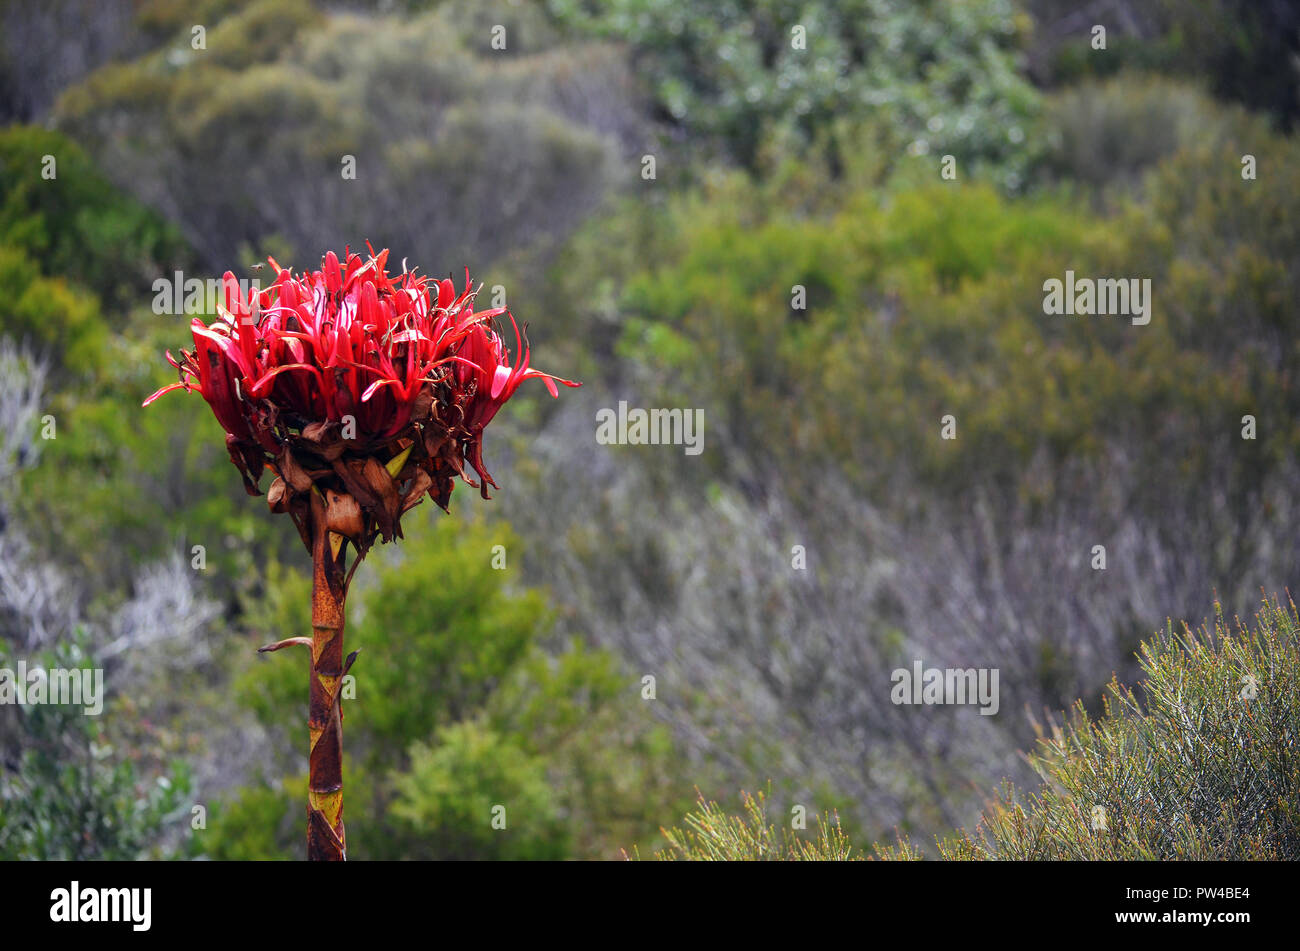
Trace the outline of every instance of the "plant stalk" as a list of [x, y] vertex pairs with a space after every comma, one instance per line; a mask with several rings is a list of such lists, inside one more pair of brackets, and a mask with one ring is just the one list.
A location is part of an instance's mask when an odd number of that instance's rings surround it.
[[313, 553], [312, 620], [309, 721], [310, 745], [308, 807], [308, 859], [312, 861], [342, 861], [346, 859], [346, 843], [343, 816], [342, 740], [339, 693], [346, 670], [343, 651], [344, 620], [347, 583], [342, 566], [330, 544], [324, 500], [314, 490], [311, 494]]

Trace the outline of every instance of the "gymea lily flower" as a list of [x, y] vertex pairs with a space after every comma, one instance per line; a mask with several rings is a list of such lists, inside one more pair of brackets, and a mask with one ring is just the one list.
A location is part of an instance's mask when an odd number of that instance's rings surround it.
[[[257, 495], [264, 468], [275, 474], [266, 494], [271, 511], [290, 513], [313, 559], [313, 638], [288, 638], [262, 650], [305, 644], [312, 647], [308, 853], [311, 858], [343, 859], [346, 853], [342, 816], [340, 681], [357, 655], [342, 655], [343, 610], [350, 576], [376, 538], [401, 538], [400, 517], [427, 494], [445, 511], [457, 476], [476, 488], [497, 487], [481, 460], [484, 429], [525, 380], [536, 377], [557, 397], [557, 384], [580, 385], [530, 368], [530, 350], [510, 315], [516, 342], [514, 361], [494, 323], [507, 309], [476, 310], [468, 269], [460, 292], [449, 278], [435, 282], [404, 267], [396, 276], [387, 273], [388, 250], [373, 253], [368, 256], [325, 254], [320, 269], [297, 277], [269, 257], [274, 283], [243, 296], [232, 272], [223, 276], [224, 301], [213, 324], [192, 320], [194, 350], [166, 356], [180, 378], [147, 398], [144, 406], [173, 389], [199, 390], [225, 431], [227, 449], [250, 494]], [[345, 570], [348, 544], [356, 551], [351, 567]], [[465, 475], [467, 461], [480, 481]]]

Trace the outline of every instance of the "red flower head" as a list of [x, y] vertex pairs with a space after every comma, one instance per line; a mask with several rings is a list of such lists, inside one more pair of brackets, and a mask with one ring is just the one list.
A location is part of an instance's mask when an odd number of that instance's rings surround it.
[[445, 509], [457, 474], [475, 488], [481, 486], [463, 473], [466, 460], [480, 477], [483, 497], [494, 483], [482, 463], [482, 430], [526, 378], [540, 377], [554, 397], [557, 383], [581, 385], [529, 368], [529, 349], [515, 325], [516, 355], [513, 365], [501, 335], [488, 324], [507, 310], [474, 311], [475, 293], [466, 270], [464, 289], [458, 295], [451, 280], [432, 281], [409, 270], [389, 276], [386, 249], [366, 259], [346, 252], [343, 266], [333, 251], [326, 254], [318, 271], [298, 277], [268, 258], [276, 278], [271, 286], [242, 295], [233, 273], [224, 274], [224, 304], [212, 326], [193, 319], [194, 352], [182, 351], [180, 361], [166, 354], [181, 379], [148, 397], [145, 406], [171, 389], [199, 389], [227, 434], [227, 448], [250, 494], [260, 494], [258, 480], [265, 465], [278, 475], [267, 494], [273, 511], [291, 511], [305, 538], [306, 494], [315, 488], [332, 500], [350, 495], [360, 512], [339, 501], [339, 531], [365, 550], [378, 532], [386, 540], [400, 534], [399, 517], [426, 493]]

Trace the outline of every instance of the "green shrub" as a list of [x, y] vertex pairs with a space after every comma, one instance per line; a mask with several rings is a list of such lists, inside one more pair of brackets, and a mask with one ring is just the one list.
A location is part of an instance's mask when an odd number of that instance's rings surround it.
[[477, 721], [467, 721], [439, 730], [429, 743], [416, 743], [410, 750], [411, 769], [397, 777], [391, 813], [406, 856], [413, 858], [464, 859], [562, 859], [569, 854], [568, 834], [558, 799], [548, 780], [546, 760], [528, 754], [514, 738], [499, 733]]
[[[1213, 631], [1169, 628], [1143, 645], [1139, 662], [1146, 679], [1135, 692], [1112, 680], [1102, 717], [1093, 720], [1077, 705], [1068, 723], [1051, 731], [1030, 760], [1045, 783], [1040, 791], [1026, 794], [1006, 785], [974, 829], [938, 844], [938, 854], [945, 859], [1093, 860], [1294, 860], [1300, 857], [1300, 761], [1295, 754], [1295, 737], [1300, 729], [1300, 618], [1294, 605], [1264, 602], [1251, 629], [1216, 618]], [[896, 847], [877, 849], [884, 858], [917, 857], [921, 851], [904, 840]]]
[[785, 0], [717, 4], [707, 12], [655, 0], [549, 0], [549, 10], [569, 30], [627, 42], [640, 72], [648, 78], [661, 113], [671, 122], [714, 138], [731, 157], [755, 168], [766, 141], [776, 138], [800, 151], [829, 137], [835, 141], [836, 165], [848, 163], [854, 144], [847, 130], [863, 120], [890, 128], [892, 145], [937, 157], [951, 152], [967, 167], [992, 166], [1005, 186], [1016, 187], [1034, 153], [1033, 126], [1038, 106], [1037, 93], [1017, 71], [1016, 58], [1029, 23], [1008, 0], [914, 4], [895, 0], [844, 0], [796, 3]]
[[1204, 92], [1187, 82], [1132, 73], [1103, 82], [1091, 81], [1068, 87], [1047, 99], [1043, 123], [1051, 145], [1043, 163], [1053, 176], [1068, 181], [1078, 181], [1095, 188], [1135, 186], [1146, 171], [1183, 148], [1198, 143], [1237, 139], [1247, 124], [1243, 114], [1213, 102]]
[[[177, 230], [149, 209], [114, 188], [77, 143], [58, 133], [31, 126], [15, 126], [0, 130], [0, 242], [19, 248], [29, 257], [38, 274], [69, 279], [98, 295], [106, 310], [117, 312], [139, 304], [157, 275], [187, 266], [190, 258]], [[42, 177], [45, 168], [52, 168], [54, 178]], [[52, 166], [46, 162], [46, 155], [55, 159]]]
[[[1047, 485], [1090, 478], [1080, 470], [1120, 453], [1137, 461], [1144, 477], [1124, 482], [1144, 513], [1215, 510], [1204, 498], [1208, 488], [1231, 503], [1215, 529], [1231, 548], [1251, 517], [1250, 500], [1284, 475], [1300, 441], [1297, 354], [1285, 336], [1290, 304], [1300, 292], [1298, 145], [1159, 83], [1122, 109], [1128, 84], [1106, 86], [1098, 124], [1137, 127], [1167, 89], [1169, 122], [1220, 131], [1167, 156], [1140, 149], [1126, 167], [1148, 173], [1146, 187], [1105, 216], [1054, 190], [1010, 201], [985, 185], [893, 184], [887, 189], [842, 189], [833, 212], [809, 214], [801, 195], [737, 176], [722, 178], [658, 206], [631, 205], [589, 226], [551, 272], [549, 285], [525, 292], [549, 308], [550, 326], [592, 343], [596, 358], [583, 372], [614, 387], [635, 385], [651, 399], [704, 406], [730, 444], [714, 463], [744, 468], [738, 449], [757, 454], [793, 439], [801, 451], [770, 456], [791, 487], [827, 464], [884, 504], [875, 491], [904, 472], [949, 495], [979, 486], [1001, 495], [1046, 501], [1043, 485], [1030, 485], [1036, 459], [1047, 463]], [[1154, 302], [1149, 326], [1110, 317], [1068, 318], [1043, 314], [1043, 282], [1068, 270], [1078, 275], [1150, 277]], [[1239, 550], [1212, 579], [1223, 584], [1243, 584]], [[939, 420], [949, 413], [961, 422], [958, 440], [938, 440]], [[1262, 162], [1258, 180], [1241, 179], [1241, 153], [1249, 151]], [[1240, 439], [1241, 419], [1270, 420], [1254, 442]], [[795, 286], [806, 290], [805, 310], [790, 306]], [[1172, 507], [1170, 485], [1187, 500]]]
[[[167, 760], [154, 749], [131, 744], [111, 730], [112, 716], [87, 716], [80, 705], [51, 704], [0, 707], [0, 860], [124, 860], [176, 858], [187, 854], [193, 790], [188, 764], [179, 759]], [[14, 669], [19, 658], [30, 666], [95, 669], [96, 662], [86, 651], [88, 639], [82, 632], [37, 656], [19, 656], [0, 638], [0, 668]]]
[[[769, 816], [770, 792], [766, 795], [761, 791], [754, 795], [742, 792], [742, 814], [730, 815], [717, 803], [700, 796], [695, 809], [684, 818], [684, 827], [662, 830], [667, 844], [654, 852], [654, 857], [663, 860], [696, 861], [839, 861], [864, 858], [854, 854], [834, 812], [818, 815], [816, 834], [808, 836], [798, 835], [783, 823], [779, 832]], [[625, 851], [625, 857], [641, 858], [635, 846], [630, 857]]]
[[260, 0], [210, 25], [206, 51], [193, 52], [187, 43], [99, 70], [62, 94], [53, 121], [83, 143], [123, 186], [176, 220], [206, 264], [218, 273], [265, 254], [272, 239], [298, 253], [278, 258], [287, 265], [308, 266], [322, 244], [390, 246], [399, 257], [419, 250], [443, 274], [473, 261], [478, 270], [509, 248], [566, 235], [611, 185], [615, 133], [627, 124], [626, 66], [607, 55], [588, 61], [584, 49], [566, 51], [568, 60], [585, 63], [581, 94], [552, 54], [524, 52], [510, 34], [509, 57], [478, 47], [489, 31], [471, 34], [479, 15], [463, 21], [451, 6], [405, 17], [318, 12], [304, 0]]
[[0, 242], [0, 334], [26, 345], [33, 353], [47, 358], [56, 369], [62, 382], [89, 382], [105, 362], [103, 349], [109, 337], [96, 297], [61, 277], [43, 277], [39, 265], [20, 248]]

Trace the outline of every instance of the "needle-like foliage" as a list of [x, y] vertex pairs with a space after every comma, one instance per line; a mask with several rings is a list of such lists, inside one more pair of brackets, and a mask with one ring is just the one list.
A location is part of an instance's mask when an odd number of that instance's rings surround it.
[[[1090, 719], [1079, 703], [1066, 725], [1051, 728], [1030, 760], [1045, 782], [1039, 792], [1026, 794], [1007, 784], [973, 831], [939, 844], [939, 855], [945, 859], [1100, 860], [1294, 860], [1300, 857], [1300, 621], [1294, 602], [1286, 603], [1264, 601], [1251, 627], [1217, 616], [1213, 629], [1168, 628], [1142, 646], [1139, 657], [1145, 679], [1137, 691], [1111, 681], [1102, 718]], [[896, 847], [877, 850], [884, 858], [916, 858], [922, 852], [904, 840]]]
[[[805, 836], [784, 825], [779, 830], [769, 817], [770, 797], [761, 791], [754, 795], [742, 792], [742, 815], [730, 815], [716, 802], [700, 796], [696, 809], [684, 818], [684, 828], [661, 829], [667, 845], [655, 853], [655, 857], [664, 860], [708, 861], [842, 861], [864, 857], [851, 854], [853, 850], [840, 826], [838, 816], [834, 812], [819, 814], [815, 834]], [[624, 853], [627, 858], [640, 858], [638, 850], [634, 848], [631, 854]]]

